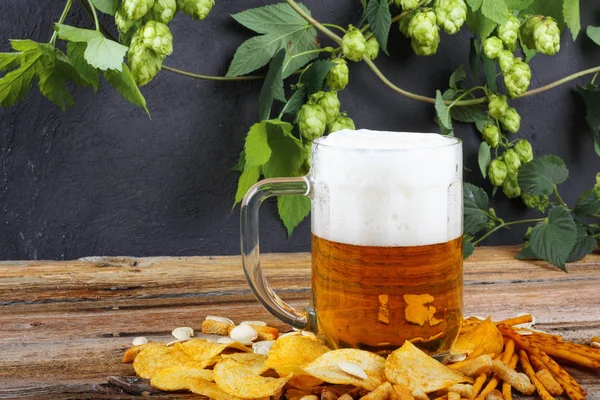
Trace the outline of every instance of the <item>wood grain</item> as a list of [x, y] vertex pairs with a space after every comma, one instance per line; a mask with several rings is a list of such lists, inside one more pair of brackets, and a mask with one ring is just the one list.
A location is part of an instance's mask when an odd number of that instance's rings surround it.
[[[107, 383], [107, 375], [134, 375], [131, 366], [119, 363], [123, 350], [130, 345], [132, 336], [145, 336], [150, 339], [167, 340], [173, 327], [188, 326], [198, 329], [206, 314], [226, 316], [234, 320], [261, 319], [284, 330], [289, 329], [269, 315], [252, 296], [244, 278], [239, 257], [148, 258], [93, 257], [74, 261], [36, 261], [0, 262], [0, 398], [53, 399], [118, 399], [137, 398]], [[592, 335], [600, 335], [600, 255], [592, 255], [568, 266], [568, 274], [540, 262], [514, 260], [516, 247], [479, 248], [464, 265], [465, 313], [503, 319], [526, 311], [537, 317], [538, 327], [576, 342], [587, 343]], [[308, 302], [310, 279], [310, 254], [268, 254], [263, 256], [264, 271], [275, 290], [292, 305], [300, 307]], [[568, 368], [589, 392], [588, 399], [600, 399], [600, 372]], [[179, 394], [152, 395], [153, 399], [194, 398], [198, 396]]]

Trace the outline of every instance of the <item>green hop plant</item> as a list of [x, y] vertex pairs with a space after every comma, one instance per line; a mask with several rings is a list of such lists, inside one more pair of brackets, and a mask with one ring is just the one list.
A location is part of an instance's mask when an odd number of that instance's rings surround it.
[[513, 67], [515, 58], [514, 57], [512, 52], [508, 50], [502, 50], [499, 55], [498, 58], [499, 65], [501, 70], [504, 74], [509, 72], [512, 67]]
[[523, 164], [527, 163], [533, 159], [533, 151], [530, 142], [525, 139], [521, 139], [515, 144], [514, 149], [518, 155], [521, 162]]
[[555, 19], [550, 17], [546, 17], [536, 23], [533, 32], [533, 40], [536, 50], [541, 53], [548, 55], [555, 55], [560, 49], [560, 30]]
[[600, 172], [596, 174], [596, 182], [594, 186], [594, 191], [596, 191], [600, 196]]
[[499, 26], [497, 32], [498, 36], [501, 40], [506, 48], [514, 52], [517, 46], [517, 40], [519, 35], [519, 31], [521, 24], [519, 19], [513, 15], [509, 15], [509, 17], [505, 23]]
[[494, 124], [487, 123], [482, 130], [482, 135], [484, 140], [489, 146], [494, 148], [498, 146], [500, 139], [500, 132], [497, 126]]
[[367, 42], [366, 51], [365, 49], [365, 54], [369, 59], [373, 60], [378, 56], [379, 50], [379, 44], [375, 37], [371, 37]]
[[466, 20], [467, 6], [464, 0], [435, 0], [433, 7], [437, 20], [437, 24], [445, 30], [449, 34], [454, 34], [458, 32]]
[[208, 15], [215, 3], [214, 0], [176, 0], [178, 8], [184, 13], [188, 15], [197, 20], [202, 20]]
[[415, 9], [419, 4], [421, 0], [395, 0], [395, 4], [399, 7], [406, 11]]
[[146, 15], [154, 5], [155, 0], [123, 0], [121, 7], [124, 15], [128, 20], [136, 21], [140, 19]]
[[410, 21], [408, 27], [408, 33], [411, 38], [411, 46], [415, 54], [425, 56], [434, 54], [437, 50], [440, 40], [439, 29], [437, 25], [437, 18], [434, 12], [430, 9], [423, 9], [416, 13]]
[[303, 137], [311, 141], [323, 135], [327, 126], [327, 116], [321, 105], [307, 103], [302, 106], [298, 112], [296, 121], [298, 125], [300, 133]]
[[326, 115], [326, 121], [329, 126], [332, 123], [338, 115], [340, 110], [340, 102], [336, 92], [330, 91], [328, 92], [320, 91], [311, 95], [310, 102], [317, 105], [321, 106], [324, 111]]
[[491, 117], [495, 119], [501, 118], [509, 107], [508, 105], [506, 96], [502, 95], [498, 95], [492, 94], [489, 98], [488, 108], [488, 112]]
[[500, 119], [500, 123], [504, 130], [511, 133], [516, 133], [520, 128], [521, 117], [515, 108], [509, 107], [504, 114]]
[[525, 46], [530, 49], [536, 49], [534, 38], [533, 40], [533, 34], [537, 26], [542, 22], [544, 17], [540, 15], [534, 15], [536, 16], [531, 16], [527, 18], [521, 26], [520, 31], [522, 41]]
[[531, 196], [524, 192], [521, 193], [521, 198], [523, 202], [528, 208], [537, 209], [541, 212], [544, 213], [549, 205], [549, 200], [548, 196]]
[[506, 165], [502, 160], [498, 159], [491, 160], [488, 170], [488, 176], [490, 181], [494, 186], [498, 187], [502, 186], [507, 175], [508, 169]]
[[516, 174], [521, 166], [521, 162], [519, 156], [515, 150], [511, 149], [510, 149], [505, 152], [503, 156], [503, 160], [507, 168], [509, 174]]
[[410, 35], [408, 29], [410, 22], [412, 19], [412, 15], [405, 15], [405, 16], [401, 18], [398, 22], [399, 31], [407, 38], [410, 38]]
[[128, 60], [131, 72], [137, 85], [142, 86], [150, 82], [161, 69], [163, 59], [151, 49], [147, 48], [139, 37], [135, 37], [131, 44], [128, 51]]
[[338, 91], [343, 89], [347, 86], [349, 79], [349, 69], [345, 60], [343, 59], [335, 59], [331, 61], [337, 64], [331, 68], [326, 77], [327, 84], [332, 91]]
[[521, 194], [521, 189], [518, 183], [518, 177], [517, 173], [511, 173], [509, 172], [507, 176], [502, 185], [502, 190], [505, 195], [509, 198], [518, 198]]
[[355, 130], [355, 126], [354, 122], [351, 118], [346, 116], [346, 113], [342, 113], [338, 115], [330, 126], [329, 131], [329, 133], [331, 133], [342, 130], [347, 129], [351, 130]]
[[154, 51], [158, 55], [164, 59], [167, 56], [171, 54], [173, 50], [172, 35], [167, 25], [156, 21], [148, 21], [140, 30], [136, 35], [138, 35], [146, 47]]
[[115, 20], [115, 24], [120, 31], [123, 32], [127, 32], [135, 23], [136, 22], [127, 18], [122, 10], [122, 8], [118, 8], [114, 16]]
[[491, 36], [484, 41], [483, 46], [484, 52], [486, 56], [490, 59], [494, 59], [498, 57], [500, 53], [504, 48], [503, 42], [496, 36]]
[[509, 72], [504, 75], [504, 81], [506, 89], [511, 97], [517, 97], [523, 94], [529, 87], [531, 79], [531, 71], [529, 65], [521, 60], [522, 59], [516, 57], [513, 65]]
[[357, 28], [351, 25], [350, 25], [347, 31], [344, 35], [342, 39], [341, 46], [342, 51], [345, 57], [352, 61], [360, 61], [365, 53], [366, 51], [367, 43], [365, 38], [361, 31]]
[[160, 22], [164, 24], [168, 24], [174, 17], [177, 12], [177, 5], [176, 0], [155, 0], [154, 7], [150, 10], [150, 14], [153, 20]]

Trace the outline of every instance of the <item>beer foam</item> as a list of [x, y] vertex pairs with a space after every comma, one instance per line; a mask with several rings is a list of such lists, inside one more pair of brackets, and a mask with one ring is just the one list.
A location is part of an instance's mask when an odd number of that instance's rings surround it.
[[312, 185], [312, 231], [316, 236], [339, 243], [370, 246], [419, 246], [447, 242], [462, 235], [462, 147], [455, 145], [456, 139], [436, 134], [393, 132], [362, 130], [355, 131], [343, 130], [317, 140], [314, 148], [310, 178]]

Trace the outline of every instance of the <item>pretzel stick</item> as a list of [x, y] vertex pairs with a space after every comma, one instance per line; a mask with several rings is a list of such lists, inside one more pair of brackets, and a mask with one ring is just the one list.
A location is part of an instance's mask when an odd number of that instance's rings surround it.
[[585, 400], [586, 393], [572, 377], [563, 369], [544, 353], [542, 353], [547, 358], [543, 361], [533, 354], [529, 353], [530, 362], [539, 369], [548, 369], [553, 374], [555, 378], [564, 390], [568, 397], [573, 400]]
[[471, 353], [467, 356], [467, 359], [472, 359], [479, 356], [484, 354], [485, 350], [483, 347], [479, 347], [481, 348], [477, 348]]
[[[508, 383], [507, 382], [503, 382], [502, 386], [502, 390], [503, 396], [505, 400], [512, 400], [512, 386]], [[509, 363], [509, 367], [513, 369], [515, 369], [518, 362], [519, 358], [517, 354], [513, 354], [513, 355]]]
[[542, 369], [537, 371], [536, 372], [536, 376], [552, 396], [558, 396], [564, 393], [564, 390], [547, 369]]
[[542, 400], [555, 400], [553, 396], [548, 392], [544, 386], [539, 380], [536, 375], [530, 363], [526, 353], [522, 348], [519, 352], [519, 356], [520, 362], [526, 375], [530, 378]]
[[496, 322], [495, 324], [498, 325], [503, 324], [501, 325], [512, 326], [517, 325], [525, 323], [532, 322], [533, 320], [533, 316], [531, 315], [524, 315], [522, 316], [508, 319]]
[[[498, 327], [501, 332], [515, 341], [515, 345], [529, 353], [530, 358], [536, 357], [542, 363], [559, 379], [557, 379], [567, 394], [574, 391], [580, 396], [576, 399], [584, 399], [585, 392], [574, 379], [545, 353], [532, 344], [524, 337], [515, 332], [512, 328], [500, 325]], [[569, 395], [572, 400], [574, 398]]]
[[473, 384], [473, 394], [470, 398], [470, 400], [474, 400], [477, 396], [477, 395], [483, 386], [483, 385], [487, 379], [487, 373], [481, 373], [475, 380]]
[[542, 350], [547, 353], [550, 354], [545, 348], [546, 347], [561, 348], [573, 353], [589, 358], [593, 360], [600, 361], [600, 351], [590, 347], [568, 342], [560, 342], [550, 341], [533, 336], [529, 340], [538, 346]]
[[571, 351], [574, 351], [570, 348], [568, 349], [560, 348], [563, 346], [559, 346], [545, 343], [535, 343], [534, 347], [535, 346], [540, 350], [551, 356], [557, 357], [591, 369], [600, 369], [600, 359], [591, 359], [588, 354], [584, 355], [577, 353]]
[[[490, 380], [486, 386], [477, 397], [477, 399], [485, 399], [487, 395], [491, 393], [498, 385], [500, 379], [496, 373]], [[509, 339], [504, 349], [504, 352], [501, 359], [503, 363], [509, 364], [511, 360], [514, 353], [515, 345], [513, 340]]]

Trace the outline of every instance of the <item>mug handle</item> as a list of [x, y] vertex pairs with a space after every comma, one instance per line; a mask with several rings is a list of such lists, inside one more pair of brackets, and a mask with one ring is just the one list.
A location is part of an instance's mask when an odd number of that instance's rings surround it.
[[310, 198], [311, 186], [307, 177], [293, 177], [289, 178], [271, 178], [260, 181], [251, 187], [246, 194], [241, 204], [241, 250], [244, 273], [251, 289], [256, 297], [266, 310], [279, 319], [295, 328], [304, 330], [309, 328], [309, 316], [307, 312], [294, 309], [279, 297], [272, 289], [263, 275], [260, 262], [259, 243], [259, 208], [263, 201], [272, 196], [305, 195]]

